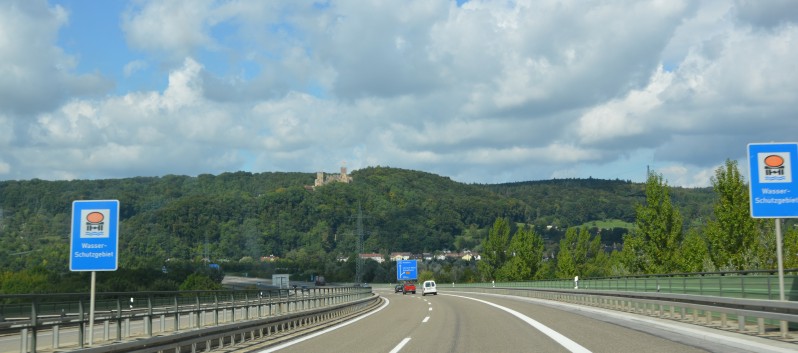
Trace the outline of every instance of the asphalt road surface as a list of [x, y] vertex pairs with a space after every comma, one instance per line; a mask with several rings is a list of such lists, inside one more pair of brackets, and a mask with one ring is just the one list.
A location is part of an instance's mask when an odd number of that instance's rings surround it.
[[[412, 352], [472, 352], [476, 353], [497, 352], [606, 352], [618, 353], [631, 352], [798, 352], [798, 344], [787, 343], [674, 321], [609, 310], [520, 297], [469, 293], [449, 292], [439, 285], [439, 296], [394, 293], [392, 289], [374, 289], [384, 300], [379, 309], [338, 325], [269, 348], [242, 348], [229, 347], [230, 351], [266, 352], [340, 352], [344, 353], [363, 352], [389, 353]], [[0, 352], [19, 351], [19, 338], [0, 336]], [[72, 330], [63, 330], [62, 342], [70, 334], [77, 334]], [[44, 335], [39, 338], [41, 343], [49, 344], [51, 337]], [[101, 335], [100, 331], [96, 330], [94, 335]]]
[[665, 320], [661, 320], [630, 314], [559, 304], [550, 304], [525, 298], [459, 293], [442, 291], [438, 296], [404, 295], [387, 290], [375, 290], [387, 300], [380, 309], [341, 326], [334, 327], [285, 344], [257, 350], [257, 352], [391, 352], [471, 352], [475, 353], [496, 352], [683, 352], [795, 352], [798, 346], [787, 344], [772, 346], [768, 340]]

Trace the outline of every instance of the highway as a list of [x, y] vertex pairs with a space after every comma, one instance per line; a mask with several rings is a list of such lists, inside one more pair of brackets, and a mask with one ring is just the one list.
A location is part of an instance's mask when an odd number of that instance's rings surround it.
[[594, 352], [796, 352], [795, 345], [667, 320], [649, 318], [638, 315], [562, 304], [552, 304], [525, 298], [440, 291], [438, 296], [404, 295], [388, 290], [377, 289], [378, 293], [386, 299], [381, 309], [342, 325], [330, 328], [294, 341], [271, 347], [246, 350], [252, 352], [385, 352], [389, 353], [412, 352]]

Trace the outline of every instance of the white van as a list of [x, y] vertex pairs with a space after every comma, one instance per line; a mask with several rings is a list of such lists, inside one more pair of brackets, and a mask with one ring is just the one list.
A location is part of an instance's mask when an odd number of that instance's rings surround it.
[[422, 296], [429, 294], [437, 295], [437, 290], [435, 281], [431, 280], [430, 280], [423, 282], [422, 289]]

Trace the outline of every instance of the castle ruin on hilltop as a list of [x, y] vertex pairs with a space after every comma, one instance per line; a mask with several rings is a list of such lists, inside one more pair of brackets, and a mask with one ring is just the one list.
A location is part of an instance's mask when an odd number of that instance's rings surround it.
[[334, 182], [350, 183], [353, 179], [352, 177], [347, 175], [347, 169], [345, 165], [340, 168], [340, 174], [329, 174], [325, 176], [324, 172], [319, 171], [315, 180], [313, 188], [314, 188]]

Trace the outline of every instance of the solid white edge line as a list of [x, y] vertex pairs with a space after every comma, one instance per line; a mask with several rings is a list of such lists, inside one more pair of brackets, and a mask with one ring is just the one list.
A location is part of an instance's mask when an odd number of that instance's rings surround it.
[[383, 305], [377, 309], [369, 313], [351, 320], [317, 332], [299, 338], [273, 347], [268, 348], [264, 350], [257, 351], [257, 353], [267, 353], [274, 352], [279, 350], [318, 336], [329, 332], [348, 325], [356, 322], [380, 311], [384, 309], [390, 302], [388, 298], [382, 297], [386, 301]]
[[398, 353], [411, 339], [410, 337], [406, 337], [408, 338], [405, 338], [392, 350], [388, 353]]
[[539, 331], [551, 338], [556, 342], [571, 352], [587, 353], [591, 353], [591, 351], [554, 330], [535, 320], [514, 310], [480, 299], [457, 295], [448, 294], [446, 295], [472, 300], [477, 301], [500, 309], [513, 315], [532, 326]]
[[[792, 343], [789, 343], [737, 333], [678, 322], [673, 322], [666, 320], [611, 310], [584, 306], [572, 305], [566, 303], [534, 298], [488, 293], [470, 293], [494, 297], [525, 301], [557, 308], [567, 308], [604, 315], [636, 324], [646, 324], [662, 330], [706, 341], [722, 342], [723, 345], [730, 346], [754, 352], [794, 353], [795, 349]], [[624, 327], [635, 329], [631, 326]]]

